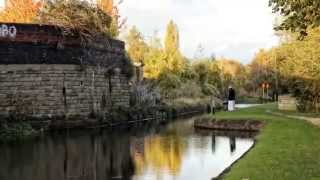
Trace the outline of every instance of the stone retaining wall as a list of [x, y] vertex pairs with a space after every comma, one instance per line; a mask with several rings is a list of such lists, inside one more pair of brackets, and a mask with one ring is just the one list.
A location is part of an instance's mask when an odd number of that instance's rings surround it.
[[129, 77], [127, 69], [131, 66], [126, 58], [125, 54], [124, 43], [120, 41], [106, 38], [98, 38], [97, 40], [84, 43], [77, 35], [68, 36], [62, 35], [62, 28], [51, 26], [47, 26], [23, 24], [0, 24], [0, 27], [6, 26], [16, 30], [15, 35], [5, 36], [2, 31], [0, 38], [0, 115], [8, 117], [27, 118], [25, 117], [37, 118], [62, 119], [59, 117], [72, 117], [87, 118], [90, 116], [105, 115], [111, 108], [120, 106], [125, 107], [129, 107]]
[[105, 112], [113, 106], [120, 106], [129, 107], [129, 87], [127, 78], [123, 75], [117, 74], [109, 76], [106, 68], [98, 68], [93, 66], [89, 66], [83, 69], [78, 65], [0, 65], [0, 113], [3, 115], [10, 115], [10, 113], [17, 113], [21, 115], [25, 115], [37, 117], [72, 116], [87, 116], [92, 113], [97, 114]]

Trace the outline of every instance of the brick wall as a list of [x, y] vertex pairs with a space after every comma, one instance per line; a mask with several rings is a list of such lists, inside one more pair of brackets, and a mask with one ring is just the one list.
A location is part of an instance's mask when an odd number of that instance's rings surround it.
[[15, 37], [0, 37], [0, 115], [18, 115], [45, 118], [77, 116], [86, 117], [93, 115], [105, 114], [113, 107], [120, 106], [129, 107], [129, 87], [128, 78], [123, 66], [130, 66], [125, 63], [125, 56], [124, 43], [120, 41], [105, 38], [101, 38], [97, 41], [88, 43], [84, 46], [76, 35], [67, 37], [61, 35], [61, 29], [57, 27], [48, 26], [17, 24], [5, 24], [8, 26], [13, 26], [17, 29], [17, 33]]
[[129, 107], [129, 87], [127, 77], [121, 74], [115, 74], [109, 77], [107, 68], [98, 68], [93, 66], [89, 66], [83, 69], [80, 65], [43, 65], [0, 65], [0, 114], [5, 115], [17, 113], [30, 116], [41, 117], [72, 116], [81, 116], [88, 117], [91, 113], [98, 114], [105, 113], [113, 106], [120, 106]]

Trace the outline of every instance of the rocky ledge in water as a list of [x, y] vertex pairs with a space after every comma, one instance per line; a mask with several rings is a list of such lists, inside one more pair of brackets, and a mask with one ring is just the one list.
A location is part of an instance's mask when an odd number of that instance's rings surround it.
[[207, 118], [202, 118], [197, 120], [196, 120], [194, 124], [195, 128], [204, 129], [220, 130], [235, 131], [259, 131], [263, 126], [263, 122], [255, 120], [218, 120]]

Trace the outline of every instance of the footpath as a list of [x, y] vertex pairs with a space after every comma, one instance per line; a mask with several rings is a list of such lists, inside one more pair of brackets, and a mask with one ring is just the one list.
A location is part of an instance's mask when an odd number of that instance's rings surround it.
[[265, 111], [270, 114], [284, 117], [289, 118], [304, 120], [309, 122], [319, 127], [320, 127], [320, 118], [306, 117], [304, 116], [290, 115], [278, 112], [274, 112], [269, 110]]

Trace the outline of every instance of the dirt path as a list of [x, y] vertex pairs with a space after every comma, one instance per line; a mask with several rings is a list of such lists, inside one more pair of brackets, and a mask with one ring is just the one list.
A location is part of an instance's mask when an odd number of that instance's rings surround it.
[[299, 116], [289, 115], [277, 112], [273, 112], [269, 110], [267, 110], [267, 113], [269, 113], [273, 115], [283, 116], [284, 117], [298, 119], [304, 120], [309, 122], [319, 127], [320, 127], [320, 118], [315, 118], [309, 117]]

